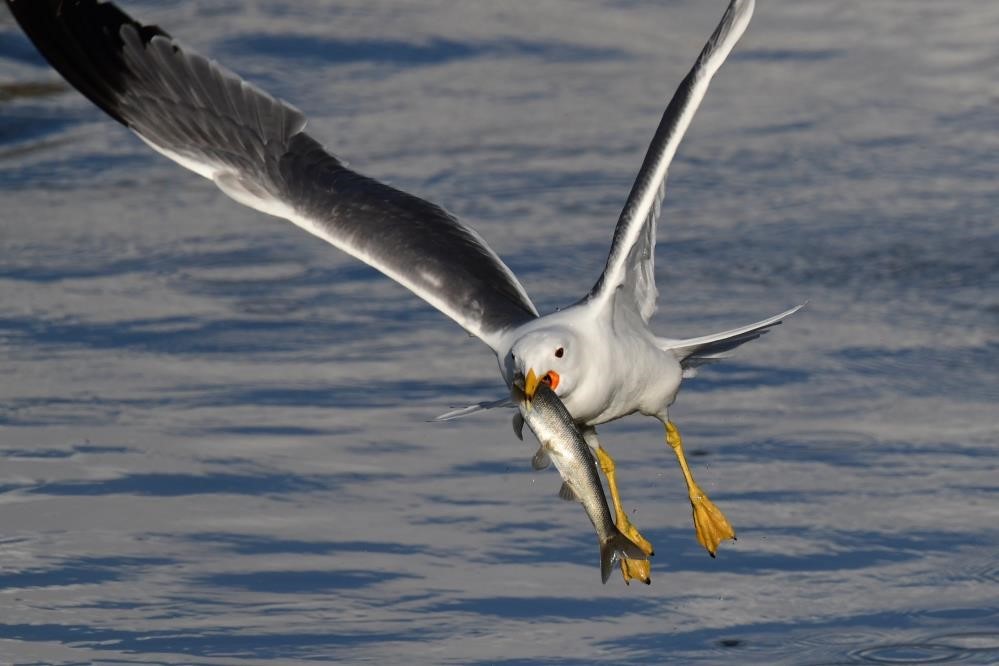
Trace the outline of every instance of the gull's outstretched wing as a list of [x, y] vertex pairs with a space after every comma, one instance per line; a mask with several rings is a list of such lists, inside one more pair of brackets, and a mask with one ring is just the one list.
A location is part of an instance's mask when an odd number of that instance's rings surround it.
[[537, 311], [515, 276], [475, 231], [438, 206], [352, 171], [303, 131], [307, 120], [300, 111], [246, 82], [222, 66], [184, 48], [158, 27], [140, 25], [112, 4], [93, 0], [6, 0], [18, 22], [42, 54], [77, 89], [157, 151], [215, 183], [226, 195], [251, 208], [287, 219], [398, 281], [495, 349], [502, 332], [537, 316]]
[[720, 22], [695, 63], [667, 106], [616, 226], [609, 255], [603, 272], [587, 298], [607, 307], [617, 298], [628, 298], [646, 322], [655, 311], [657, 298], [654, 271], [654, 258], [657, 220], [664, 195], [668, 167], [696, 111], [705, 95], [711, 80], [747, 27], [754, 9], [754, 0], [732, 0]]
[[680, 362], [685, 371], [726, 358], [728, 353], [741, 345], [760, 337], [808, 304], [804, 303], [783, 312], [760, 321], [729, 330], [689, 339], [677, 339], [657, 338], [660, 349], [671, 351]]

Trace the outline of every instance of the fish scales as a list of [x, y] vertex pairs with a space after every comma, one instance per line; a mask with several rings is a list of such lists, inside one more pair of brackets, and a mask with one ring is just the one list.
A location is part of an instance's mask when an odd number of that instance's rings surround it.
[[604, 583], [608, 580], [614, 563], [620, 558], [647, 559], [647, 555], [618, 529], [613, 521], [593, 455], [568, 411], [551, 388], [544, 384], [539, 384], [533, 396], [529, 398], [521, 393], [517, 402], [524, 420], [538, 439], [541, 447], [532, 464], [537, 468], [547, 466], [545, 459], [551, 459], [563, 480], [563, 491], [559, 494], [580, 501], [596, 531], [600, 546], [601, 576]]

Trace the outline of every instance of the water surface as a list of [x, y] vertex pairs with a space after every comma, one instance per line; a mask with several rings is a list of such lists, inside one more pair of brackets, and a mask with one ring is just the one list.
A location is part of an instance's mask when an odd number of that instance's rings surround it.
[[[240, 208], [206, 182], [157, 156], [73, 92], [38, 58], [6, 14], [0, 14], [0, 376], [0, 661], [18, 663], [283, 663], [372, 660], [414, 663], [994, 663], [999, 660], [999, 548], [995, 406], [999, 397], [999, 127], [996, 123], [999, 6], [970, 0], [947, 3], [761, 0], [751, 28], [719, 75], [674, 164], [659, 238], [657, 331], [676, 338], [740, 325], [809, 300], [806, 312], [686, 384], [672, 413], [692, 451], [696, 477], [730, 517], [740, 536], [711, 560], [694, 541], [683, 480], [655, 422], [635, 416], [602, 429], [635, 521], [656, 546], [652, 585], [600, 584], [596, 543], [582, 510], [556, 499], [557, 477], [529, 469], [533, 446], [515, 440], [505, 411], [443, 425], [425, 421], [455, 404], [495, 398], [502, 388], [489, 350], [395, 284], [287, 224]], [[304, 109], [314, 134], [358, 169], [445, 205], [475, 226], [510, 264], [543, 311], [576, 301], [603, 266], [613, 224], [662, 108], [718, 20], [725, 2], [553, 1], [534, 6], [493, 3], [293, 2], [211, 3], [126, 3], [131, 11]]]

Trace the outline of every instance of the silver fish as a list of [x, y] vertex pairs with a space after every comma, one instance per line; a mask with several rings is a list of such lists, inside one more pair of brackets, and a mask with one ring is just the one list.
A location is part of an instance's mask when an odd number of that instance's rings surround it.
[[599, 539], [602, 581], [606, 584], [615, 563], [621, 557], [644, 560], [648, 557], [640, 548], [619, 531], [612, 519], [593, 455], [567, 410], [555, 393], [545, 384], [539, 384], [533, 397], [529, 399], [519, 389], [514, 392], [523, 418], [542, 444], [531, 463], [537, 470], [547, 467], [550, 461], [556, 466], [564, 482], [558, 494], [564, 499], [573, 499], [581, 501]]

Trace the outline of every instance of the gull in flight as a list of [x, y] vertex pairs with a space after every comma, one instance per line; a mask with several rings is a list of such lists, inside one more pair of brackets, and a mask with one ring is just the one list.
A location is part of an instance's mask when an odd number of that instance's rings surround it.
[[[661, 420], [686, 482], [698, 540], [713, 556], [720, 542], [735, 536], [729, 521], [693, 480], [679, 433], [668, 416], [684, 375], [766, 332], [802, 306], [735, 329], [689, 339], [657, 337], [647, 326], [657, 302], [654, 268], [655, 241], [668, 167], [712, 79], [748, 25], [755, 0], [732, 0], [703, 50], [667, 106], [615, 228], [607, 263], [592, 290], [572, 306], [541, 317], [520, 282], [477, 233], [441, 207], [353, 171], [306, 132], [306, 119], [298, 109], [247, 82], [223, 66], [188, 49], [158, 27], [137, 22], [112, 3], [93, 0], [6, 0], [18, 23], [53, 67], [85, 96], [156, 151], [211, 181], [236, 202], [291, 222], [396, 280], [485, 343], [495, 354], [506, 386], [521, 386], [530, 397], [541, 381], [554, 390], [575, 420], [607, 478], [619, 529], [651, 555], [652, 547], [629, 520], [621, 504], [613, 461], [597, 439], [596, 426], [638, 412]], [[650, 582], [647, 560], [621, 560], [623, 579]]]

